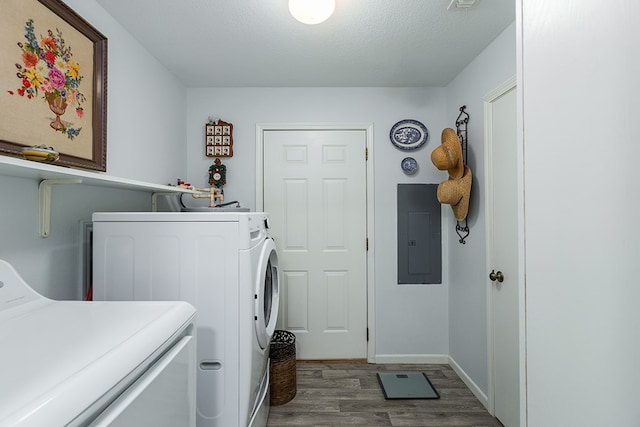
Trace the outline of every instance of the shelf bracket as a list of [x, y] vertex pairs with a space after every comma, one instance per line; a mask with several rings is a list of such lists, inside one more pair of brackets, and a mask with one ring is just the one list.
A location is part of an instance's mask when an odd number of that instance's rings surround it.
[[83, 182], [81, 178], [72, 178], [70, 179], [45, 179], [40, 182], [39, 187], [39, 227], [40, 235], [44, 238], [49, 236], [50, 232], [51, 206], [51, 189], [52, 185], [78, 184]]

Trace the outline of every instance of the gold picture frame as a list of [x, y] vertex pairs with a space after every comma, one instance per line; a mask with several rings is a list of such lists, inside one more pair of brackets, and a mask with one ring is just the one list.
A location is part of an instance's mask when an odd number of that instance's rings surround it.
[[60, 0], [3, 0], [3, 12], [0, 17], [0, 82], [3, 90], [0, 94], [0, 153], [20, 157], [23, 147], [40, 146], [51, 147], [60, 154], [55, 164], [106, 172], [107, 86], [107, 38], [68, 6]]

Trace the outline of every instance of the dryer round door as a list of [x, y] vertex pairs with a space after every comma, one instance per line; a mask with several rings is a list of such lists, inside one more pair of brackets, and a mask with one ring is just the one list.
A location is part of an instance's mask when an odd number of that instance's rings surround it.
[[264, 349], [268, 346], [275, 329], [277, 319], [279, 304], [279, 276], [278, 259], [275, 244], [273, 240], [269, 238], [264, 241], [257, 265], [257, 271], [254, 298], [255, 303], [254, 310], [255, 328], [257, 340], [261, 348]]

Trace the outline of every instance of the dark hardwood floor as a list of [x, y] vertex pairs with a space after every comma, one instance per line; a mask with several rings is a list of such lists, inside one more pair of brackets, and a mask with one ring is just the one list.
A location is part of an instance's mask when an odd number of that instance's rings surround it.
[[[382, 426], [433, 426], [442, 427], [465, 426], [502, 426], [497, 420], [491, 416], [451, 368], [447, 365], [378, 365], [363, 363], [323, 363], [297, 362], [297, 393], [294, 399], [285, 404], [271, 407], [268, 423], [269, 427], [293, 427], [312, 426], [316, 427], [345, 426], [365, 426], [369, 427]], [[417, 371], [426, 373], [428, 377], [440, 395], [440, 400], [386, 400], [378, 383], [376, 375], [377, 371]]]

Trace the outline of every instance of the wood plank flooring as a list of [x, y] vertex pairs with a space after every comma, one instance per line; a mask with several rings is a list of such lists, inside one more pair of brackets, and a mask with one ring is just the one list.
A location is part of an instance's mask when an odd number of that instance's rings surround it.
[[[369, 427], [386, 426], [489, 427], [500, 427], [500, 423], [486, 411], [484, 407], [448, 365], [405, 365], [354, 363], [343, 362], [337, 363], [323, 363], [297, 362], [297, 394], [293, 400], [285, 404], [271, 407], [267, 427], [300, 427], [365, 426]], [[386, 400], [378, 383], [376, 375], [377, 371], [417, 371], [426, 373], [441, 397], [436, 400]]]

